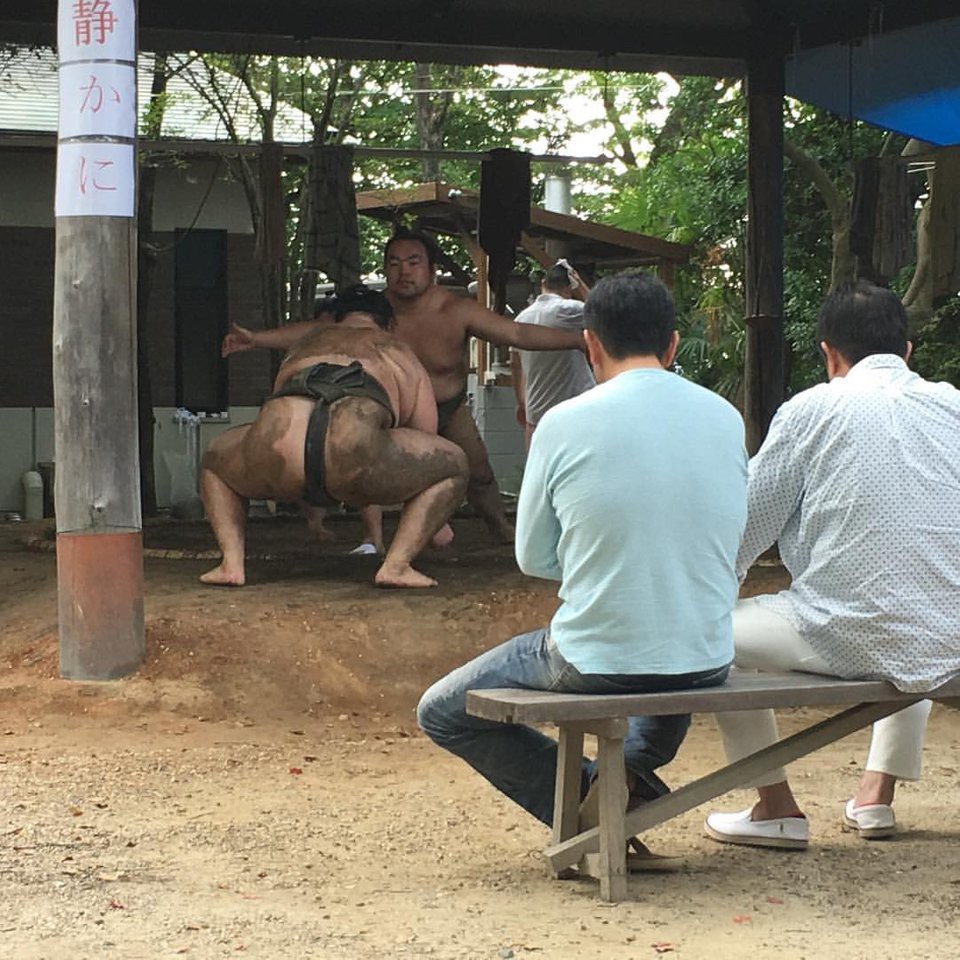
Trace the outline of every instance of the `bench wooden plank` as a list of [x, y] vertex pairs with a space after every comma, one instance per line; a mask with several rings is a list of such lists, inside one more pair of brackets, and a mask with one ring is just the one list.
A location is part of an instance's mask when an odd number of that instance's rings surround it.
[[519, 689], [493, 689], [468, 691], [465, 709], [471, 715], [507, 723], [573, 722], [622, 716], [717, 712], [785, 707], [834, 706], [871, 702], [902, 702], [905, 706], [919, 698], [944, 699], [960, 697], [960, 676], [936, 689], [922, 694], [901, 692], [885, 681], [852, 681], [801, 673], [760, 673], [735, 671], [725, 685], [705, 689], [622, 695], [589, 695]]

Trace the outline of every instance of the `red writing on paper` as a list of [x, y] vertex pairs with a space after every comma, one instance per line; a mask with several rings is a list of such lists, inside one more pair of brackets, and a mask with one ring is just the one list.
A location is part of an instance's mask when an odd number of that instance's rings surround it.
[[79, 178], [80, 193], [85, 196], [89, 190], [102, 191], [116, 191], [117, 187], [110, 183], [110, 170], [114, 165], [114, 161], [93, 159], [89, 161], [84, 155], [81, 159]]
[[116, 16], [111, 7], [111, 0], [74, 0], [72, 17], [74, 22], [75, 32], [75, 43], [79, 46], [88, 46], [94, 43], [102, 45], [106, 42], [107, 35], [113, 33], [117, 20]]
[[[80, 113], [90, 112], [98, 113], [106, 100], [104, 89], [95, 76], [91, 75], [86, 85], [79, 87], [85, 93], [80, 108]], [[121, 100], [120, 92], [112, 85], [109, 89], [109, 101], [119, 104]]]

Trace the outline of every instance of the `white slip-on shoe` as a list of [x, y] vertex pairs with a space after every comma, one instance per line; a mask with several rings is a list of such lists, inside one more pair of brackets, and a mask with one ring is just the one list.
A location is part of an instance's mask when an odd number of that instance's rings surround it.
[[857, 832], [861, 838], [874, 840], [892, 837], [896, 831], [895, 816], [891, 806], [884, 804], [874, 804], [854, 807], [854, 799], [849, 799], [846, 804], [843, 815], [842, 826], [845, 831]]
[[369, 542], [364, 542], [353, 549], [349, 551], [348, 555], [374, 555], [378, 553], [376, 546]]
[[809, 824], [805, 817], [789, 817], [764, 820], [751, 820], [752, 808], [735, 813], [712, 813], [707, 817], [704, 827], [707, 836], [720, 842], [750, 846], [790, 849], [806, 849], [809, 841]]

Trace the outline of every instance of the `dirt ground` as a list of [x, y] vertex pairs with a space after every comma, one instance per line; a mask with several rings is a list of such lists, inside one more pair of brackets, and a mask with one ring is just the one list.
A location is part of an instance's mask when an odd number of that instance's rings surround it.
[[[556, 603], [550, 585], [521, 577], [508, 549], [488, 547], [474, 520], [456, 520], [457, 544], [449, 555], [427, 557], [422, 567], [441, 581], [435, 592], [378, 592], [369, 585], [375, 562], [341, 555], [358, 534], [354, 521], [336, 523], [341, 542], [317, 547], [294, 518], [269, 518], [251, 522], [249, 582], [241, 591], [204, 587], [197, 582], [213, 544], [205, 524], [160, 522], [145, 530], [147, 660], [136, 676], [110, 684], [69, 683], [57, 678], [56, 577], [48, 525], [0, 524], [0, 921], [0, 957], [19, 960], [100, 958], [437, 958], [691, 958], [948, 958], [960, 956], [960, 856], [956, 823], [960, 712], [935, 708], [928, 736], [924, 782], [901, 788], [897, 811], [904, 830], [894, 842], [868, 844], [839, 830], [839, 815], [866, 749], [863, 732], [795, 765], [792, 777], [812, 823], [813, 844], [805, 853], [746, 850], [714, 844], [701, 835], [702, 809], [657, 829], [645, 837], [654, 849], [685, 858], [677, 873], [633, 877], [628, 903], [604, 906], [592, 881], [551, 881], [539, 860], [547, 833], [463, 766], [428, 743], [415, 729], [414, 707], [421, 690], [448, 669], [510, 635], [545, 623]], [[699, 718], [666, 779], [677, 785], [717, 765], [720, 746], [710, 718]], [[747, 584], [750, 593], [782, 584], [782, 571], [764, 567]], [[728, 810], [745, 806], [751, 798], [745, 791], [717, 803]], [[787, 714], [787, 731], [809, 715]]]

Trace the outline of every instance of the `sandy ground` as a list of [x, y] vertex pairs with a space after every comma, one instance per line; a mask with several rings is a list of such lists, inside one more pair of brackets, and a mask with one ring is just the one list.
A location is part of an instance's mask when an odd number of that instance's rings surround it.
[[[195, 579], [211, 563], [193, 558], [213, 545], [204, 525], [162, 523], [146, 528], [148, 657], [138, 675], [113, 684], [73, 684], [57, 679], [55, 561], [52, 553], [23, 547], [22, 539], [44, 535], [44, 525], [0, 524], [0, 898], [0, 957], [21, 960], [194, 957], [321, 958], [631, 958], [664, 955], [692, 958], [950, 958], [960, 956], [960, 851], [955, 816], [960, 750], [960, 712], [936, 708], [929, 731], [924, 782], [902, 788], [897, 811], [904, 830], [894, 842], [868, 844], [839, 830], [839, 814], [865, 751], [866, 734], [858, 734], [794, 766], [795, 785], [811, 820], [814, 842], [806, 853], [749, 850], [717, 845], [701, 837], [701, 810], [650, 832], [650, 846], [685, 858], [679, 872], [632, 878], [628, 903], [604, 906], [592, 881], [551, 881], [540, 862], [546, 831], [416, 732], [413, 709], [420, 691], [445, 670], [514, 633], [545, 623], [555, 603], [550, 586], [521, 577], [507, 550], [488, 548], [472, 521], [457, 521], [458, 545], [450, 555], [429, 557], [423, 567], [442, 582], [435, 592], [383, 593], [368, 586], [374, 563], [339, 555], [357, 533], [352, 522], [339, 523], [342, 544], [316, 547], [294, 519], [253, 522], [249, 548], [252, 560], [249, 585], [238, 591], [202, 587]], [[678, 784], [717, 765], [719, 741], [709, 718], [699, 718], [666, 780]], [[751, 593], [782, 583], [782, 574], [767, 568], [747, 584]], [[720, 804], [735, 810], [750, 801], [743, 792]], [[810, 716], [787, 713], [783, 725], [788, 731]]]

